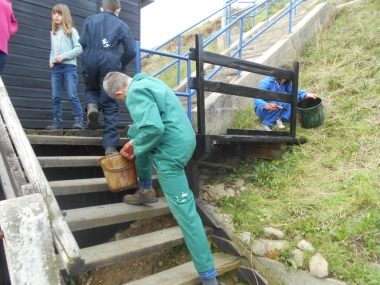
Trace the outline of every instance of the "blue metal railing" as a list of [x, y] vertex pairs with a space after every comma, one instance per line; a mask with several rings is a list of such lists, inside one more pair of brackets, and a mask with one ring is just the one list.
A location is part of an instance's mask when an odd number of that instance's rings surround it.
[[[187, 97], [187, 115], [191, 121], [191, 98], [196, 91], [189, 88], [189, 82], [191, 75], [191, 62], [188, 57], [189, 51], [181, 55], [181, 39], [182, 35], [224, 10], [227, 13], [225, 18], [226, 22], [224, 27], [204, 41], [203, 46], [205, 48], [223, 34], [227, 34], [227, 46], [230, 47], [231, 30], [238, 22], [240, 25], [238, 46], [230, 56], [241, 58], [243, 49], [281, 19], [289, 14], [288, 31], [290, 34], [292, 30], [292, 16], [296, 16], [296, 7], [306, 0], [289, 0], [289, 8], [249, 39], [247, 39], [243, 44], [244, 20], [252, 18], [252, 29], [257, 15], [265, 11], [267, 20], [269, 19], [270, 7], [272, 4], [281, 2], [283, 8], [285, 5], [285, 0], [255, 0], [244, 3], [252, 3], [252, 5], [236, 13], [232, 14], [232, 5], [240, 0], [228, 0], [225, 6], [170, 39], [164, 43], [153, 49], [140, 48], [140, 42], [136, 42], [137, 55], [135, 59], [135, 73], [141, 72], [141, 61], [152, 55], [157, 55], [165, 57], [173, 58], [174, 60], [161, 69], [154, 73], [152, 76], [155, 77], [161, 74], [173, 66], [177, 64], [177, 79], [176, 77], [177, 86], [183, 78], [181, 80], [181, 61], [185, 61], [186, 67], [186, 92], [174, 92], [178, 96]], [[160, 51], [162, 47], [177, 39], [177, 54], [172, 54]], [[205, 79], [210, 79], [223, 67], [218, 67], [210, 74]], [[240, 71], [237, 71], [237, 76], [240, 76]], [[142, 57], [140, 53], [145, 53]]]

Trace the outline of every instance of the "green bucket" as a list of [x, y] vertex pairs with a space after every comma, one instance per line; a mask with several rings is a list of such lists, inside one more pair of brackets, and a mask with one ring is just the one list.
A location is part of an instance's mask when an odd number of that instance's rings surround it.
[[320, 98], [312, 99], [314, 98], [305, 98], [307, 99], [300, 100], [297, 104], [297, 109], [300, 123], [303, 128], [313, 128], [318, 126], [322, 124], [324, 120], [324, 117], [322, 101]]

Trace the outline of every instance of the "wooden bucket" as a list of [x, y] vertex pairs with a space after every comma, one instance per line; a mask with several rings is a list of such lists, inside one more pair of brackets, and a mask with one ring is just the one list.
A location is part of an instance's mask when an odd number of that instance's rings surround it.
[[102, 168], [104, 174], [110, 191], [115, 192], [131, 188], [138, 188], [138, 183], [136, 169], [134, 161], [131, 162], [118, 153], [111, 155], [102, 157], [98, 159], [98, 163]]

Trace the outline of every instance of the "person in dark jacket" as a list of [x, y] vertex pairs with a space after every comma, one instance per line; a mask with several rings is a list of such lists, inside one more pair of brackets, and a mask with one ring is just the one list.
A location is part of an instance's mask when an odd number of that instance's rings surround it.
[[[107, 96], [103, 89], [103, 79], [109, 72], [125, 70], [125, 68], [134, 58], [136, 54], [134, 38], [128, 25], [121, 21], [118, 17], [121, 7], [119, 0], [103, 0], [100, 14], [90, 16], [85, 20], [79, 42], [83, 46], [82, 63], [82, 72], [84, 79], [85, 87], [85, 103], [87, 114], [88, 128], [94, 130], [102, 128], [99, 122], [99, 111], [103, 111], [104, 121], [103, 144], [106, 156], [117, 152], [116, 149], [120, 135], [117, 126], [119, 114], [118, 110], [119, 106], [117, 101]], [[119, 59], [118, 49], [121, 44], [123, 47], [123, 53]]]

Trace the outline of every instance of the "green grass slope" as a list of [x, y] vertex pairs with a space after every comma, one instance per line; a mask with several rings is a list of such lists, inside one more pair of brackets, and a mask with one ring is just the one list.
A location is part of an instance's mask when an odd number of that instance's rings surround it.
[[[312, 129], [302, 129], [298, 123], [297, 137], [306, 137], [309, 142], [303, 145], [291, 147], [287, 155], [276, 161], [257, 161], [254, 168], [248, 169], [250, 186], [241, 196], [222, 200], [221, 204], [223, 211], [233, 214], [236, 231], [249, 231], [256, 237], [261, 237], [263, 226], [271, 226], [284, 230], [293, 250], [297, 243], [295, 236], [299, 235], [311, 242], [314, 246], [329, 262], [330, 277], [345, 281], [349, 284], [380, 284], [380, 270], [372, 264], [380, 262], [380, 137], [379, 133], [380, 109], [380, 0], [365, 0], [358, 4], [345, 7], [331, 25], [308, 42], [302, 53], [296, 60], [300, 61], [300, 88], [321, 96], [324, 107], [325, 123], [319, 127]], [[252, 106], [237, 115], [234, 127], [244, 129], [257, 128], [261, 123], [254, 114]], [[302, 269], [308, 270], [308, 256]]]

